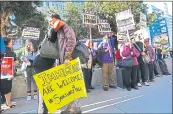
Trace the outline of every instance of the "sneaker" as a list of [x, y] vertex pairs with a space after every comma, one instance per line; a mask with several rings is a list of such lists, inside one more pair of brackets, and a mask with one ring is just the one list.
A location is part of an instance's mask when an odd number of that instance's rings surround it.
[[139, 90], [138, 86], [136, 86], [132, 87], [136, 90]]
[[161, 77], [161, 75], [156, 75], [156, 77]]
[[113, 85], [109, 85], [110, 89], [111, 88], [117, 89], [117, 86]]
[[104, 86], [103, 89], [104, 91], [108, 91], [108, 87]]
[[155, 82], [153, 79], [151, 80], [148, 81], [150, 82]]
[[0, 114], [5, 111], [3, 110], [5, 109], [1, 109], [0, 112]]
[[149, 86], [148, 82], [144, 82], [145, 87], [146, 86]]
[[90, 86], [89, 85], [89, 89], [96, 89], [94, 87]]
[[131, 88], [129, 87], [128, 86], [127, 91], [131, 91]]
[[142, 87], [141, 83], [137, 83], [138, 88], [139, 87]]
[[27, 101], [30, 101], [31, 99], [31, 95], [27, 96]]
[[92, 92], [88, 89], [85, 91], [88, 93]]
[[37, 95], [34, 95], [34, 100], [35, 100], [39, 97]]
[[9, 105], [7, 105], [1, 106], [1, 109], [6, 110], [12, 108], [16, 107], [14, 106], [16, 105], [7, 106]]

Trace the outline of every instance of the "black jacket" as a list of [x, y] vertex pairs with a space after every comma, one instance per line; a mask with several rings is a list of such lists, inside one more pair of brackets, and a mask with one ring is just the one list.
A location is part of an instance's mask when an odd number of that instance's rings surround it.
[[16, 61], [16, 55], [12, 50], [11, 48], [7, 47], [6, 46], [6, 50], [5, 57], [14, 57], [14, 61]]
[[136, 42], [135, 44], [134, 42], [134, 47], [140, 52], [140, 56], [138, 57], [138, 61], [140, 64], [143, 60], [142, 59], [142, 55], [141, 54], [143, 51], [143, 45], [145, 45], [141, 42]]

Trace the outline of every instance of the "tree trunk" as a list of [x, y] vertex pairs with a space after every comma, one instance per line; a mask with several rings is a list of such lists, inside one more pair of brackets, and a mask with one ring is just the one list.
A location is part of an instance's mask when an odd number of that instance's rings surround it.
[[9, 20], [8, 20], [11, 13], [9, 12], [5, 12], [1, 14], [1, 24], [0, 22], [1, 30], [1, 34], [3, 37], [7, 37], [8, 36], [6, 32], [5, 27]]

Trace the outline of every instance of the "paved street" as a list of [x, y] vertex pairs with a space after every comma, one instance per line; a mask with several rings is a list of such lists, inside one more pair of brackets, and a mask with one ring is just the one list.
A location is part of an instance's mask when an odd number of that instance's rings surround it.
[[[115, 90], [110, 88], [108, 92], [103, 91], [103, 90], [101, 86], [98, 87], [90, 93], [88, 94], [88, 98], [84, 99], [81, 99], [82, 109], [83, 107], [83, 113], [172, 113], [172, 76], [165, 76], [165, 75], [162, 77], [156, 78], [154, 83], [150, 83], [150, 86], [144, 86], [142, 87], [138, 90], [133, 90], [129, 92], [125, 89], [121, 89], [119, 88]], [[38, 101], [34, 101], [34, 100], [30, 101], [26, 101], [24, 97], [20, 99], [15, 99], [15, 100], [17, 104], [15, 108], [5, 111], [5, 113], [36, 113], [37, 105], [38, 105]], [[169, 69], [169, 70], [172, 74], [172, 59], [168, 59], [167, 62]]]

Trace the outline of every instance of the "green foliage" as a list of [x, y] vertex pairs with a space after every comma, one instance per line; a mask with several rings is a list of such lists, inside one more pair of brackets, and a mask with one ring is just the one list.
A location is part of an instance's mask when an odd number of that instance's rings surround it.
[[[125, 1], [127, 2], [123, 1], [123, 2], [114, 1], [110, 2], [87, 2], [85, 5], [85, 9], [90, 10], [96, 10], [97, 12], [97, 16], [98, 14], [99, 18], [103, 19], [107, 19], [109, 22], [112, 29], [112, 31], [116, 33], [117, 31], [116, 19], [115, 14], [116, 13], [129, 9], [131, 9], [132, 13], [134, 16], [134, 20], [136, 24], [136, 30], [140, 29], [140, 25], [139, 27], [138, 25], [140, 21], [140, 12], [145, 13], [143, 14], [147, 14], [148, 8], [146, 4], [142, 4], [144, 3], [140, 1]], [[152, 23], [155, 18], [152, 13], [152, 15], [147, 16], [148, 24]]]
[[152, 13], [147, 16], [148, 22], [147, 21], [147, 26], [149, 26], [154, 22], [157, 17], [157, 14], [153, 12], [154, 13]]
[[79, 4], [73, 4], [70, 2], [66, 2], [64, 8], [64, 19], [67, 24], [72, 27], [74, 31], [77, 38], [78, 39], [83, 39], [88, 37], [87, 30], [84, 26], [83, 23], [83, 17], [82, 13], [83, 9], [84, 6]]
[[[41, 2], [35, 1], [9, 1], [11, 2], [7, 1], [2, 1], [4, 2], [0, 2], [1, 9], [0, 12], [2, 13], [6, 13], [11, 12], [11, 14], [15, 13], [14, 14], [16, 18], [14, 22], [16, 23], [19, 28], [19, 33], [17, 37], [18, 38], [20, 38], [23, 28], [24, 27], [26, 26], [31, 27], [36, 27], [41, 29], [40, 38], [41, 41], [44, 36], [44, 33], [47, 27], [47, 21], [45, 19], [45, 15], [44, 15], [36, 10], [36, 9]], [[36, 45], [38, 45], [39, 42], [35, 44]]]
[[20, 48], [16, 50], [14, 50], [14, 51], [16, 55], [18, 61], [19, 59], [20, 64], [21, 62], [20, 58], [24, 50], [24, 46], [23, 48]]

